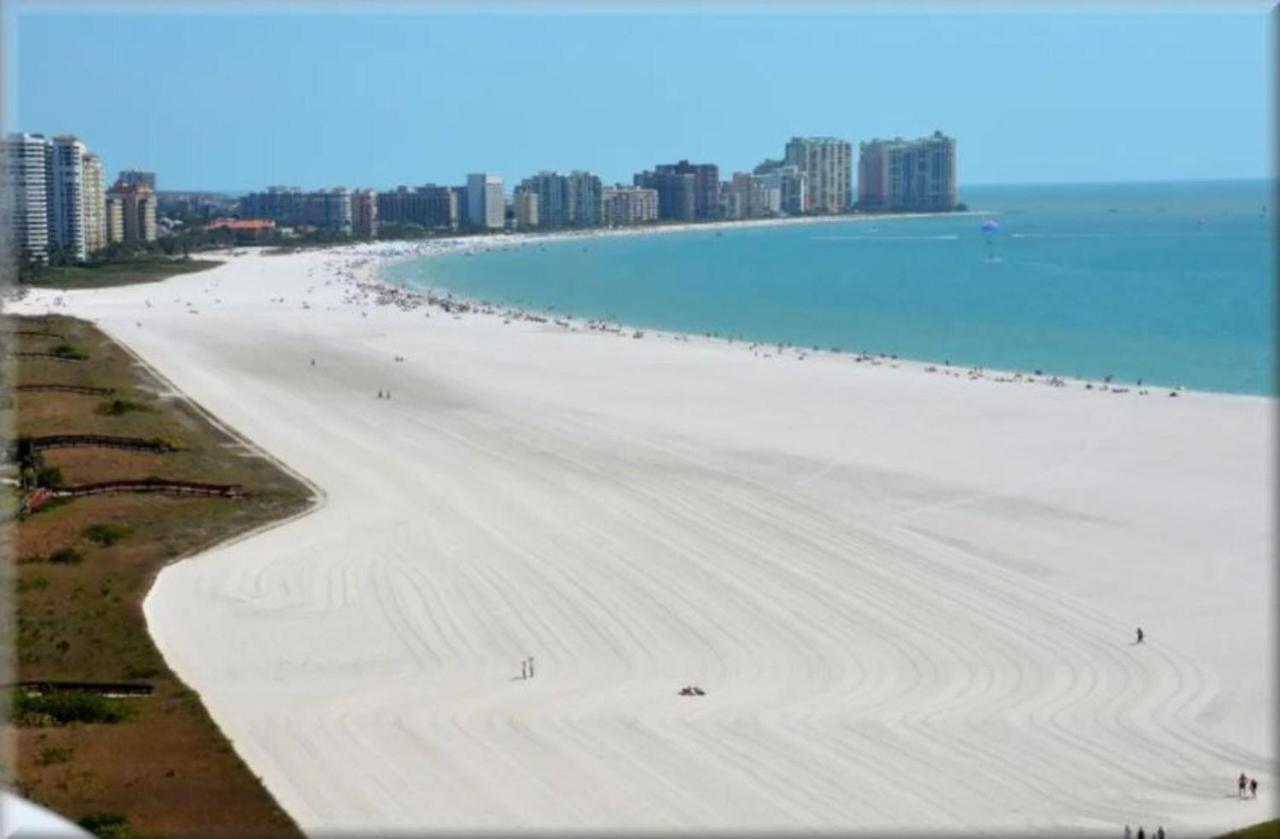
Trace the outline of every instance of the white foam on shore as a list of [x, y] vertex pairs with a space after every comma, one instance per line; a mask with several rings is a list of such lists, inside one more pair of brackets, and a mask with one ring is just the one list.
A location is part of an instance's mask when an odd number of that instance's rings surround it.
[[[378, 246], [284, 256], [245, 255], [215, 269], [151, 285], [59, 294], [35, 291], [16, 309], [65, 311], [95, 319], [186, 393], [320, 487], [328, 500], [316, 513], [165, 569], [144, 606], [165, 659], [199, 692], [240, 753], [305, 830], [621, 828], [1092, 830], [1115, 836], [1125, 822], [1185, 837], [1270, 818], [1275, 784], [1271, 537], [1272, 399], [1186, 392], [1176, 400], [927, 372], [924, 365], [644, 334], [429, 308], [367, 280], [372, 258], [394, 253]], [[1261, 779], [1260, 801], [1236, 801], [1232, 779], [1242, 770]], [[535, 655], [537, 678], [520, 681], [520, 660]], [[685, 684], [701, 685], [706, 697], [677, 696]], [[1147, 629], [1147, 643], [1131, 645], [1135, 625]]]

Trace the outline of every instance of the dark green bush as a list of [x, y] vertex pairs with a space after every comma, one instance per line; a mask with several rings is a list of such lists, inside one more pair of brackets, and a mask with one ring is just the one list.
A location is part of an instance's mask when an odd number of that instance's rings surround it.
[[114, 723], [123, 721], [130, 716], [132, 709], [121, 700], [107, 697], [89, 691], [56, 690], [43, 694], [19, 693], [14, 699], [11, 715], [18, 724], [41, 724], [47, 722], [55, 724], [80, 723]]
[[48, 558], [50, 563], [61, 564], [78, 564], [82, 562], [84, 558], [80, 551], [72, 547], [64, 547], [53, 552]]
[[129, 412], [138, 411], [150, 411], [151, 407], [145, 404], [125, 399], [117, 398], [101, 402], [96, 408], [95, 412], [100, 415], [115, 416], [119, 416]]
[[60, 358], [85, 360], [89, 357], [72, 345], [66, 342], [63, 342], [56, 345], [50, 350], [51, 354]]
[[111, 523], [97, 523], [86, 528], [83, 532], [84, 537], [102, 546], [109, 546], [131, 535], [133, 531], [129, 526]]

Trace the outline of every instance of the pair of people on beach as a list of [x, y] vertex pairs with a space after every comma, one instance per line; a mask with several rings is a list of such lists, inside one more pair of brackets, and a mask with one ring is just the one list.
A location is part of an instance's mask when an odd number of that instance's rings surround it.
[[1257, 797], [1258, 782], [1256, 778], [1250, 779], [1242, 772], [1238, 779], [1238, 797], [1244, 798], [1247, 788], [1250, 793], [1250, 797], [1255, 798]]
[[[1165, 833], [1161, 825], [1153, 835], [1155, 839], [1165, 839]], [[1133, 835], [1129, 826], [1125, 824], [1124, 833], [1124, 839], [1134, 839]], [[1140, 826], [1136, 835], [1136, 839], [1145, 839], [1145, 832], [1144, 828]]]
[[533, 656], [521, 661], [522, 671], [522, 679], [532, 678], [534, 675], [534, 660]]

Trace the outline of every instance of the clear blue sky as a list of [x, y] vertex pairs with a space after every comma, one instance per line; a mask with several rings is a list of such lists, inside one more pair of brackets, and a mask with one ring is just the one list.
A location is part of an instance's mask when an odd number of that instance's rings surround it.
[[791, 134], [836, 135], [856, 142], [878, 136], [917, 136], [939, 128], [958, 138], [960, 187], [964, 184], [1265, 177], [1272, 173], [1270, 18], [1264, 9], [1162, 13], [1078, 11], [878, 11], [854, 6], [790, 14], [716, 7], [695, 12], [624, 10], [603, 14], [507, 9], [465, 13], [427, 6], [368, 12], [349, 7], [169, 11], [41, 10], [29, 4], [9, 13], [7, 122], [11, 130], [78, 134], [103, 156], [109, 174], [133, 166], [157, 171], [160, 189], [254, 189], [269, 184], [387, 188], [402, 183], [461, 183], [467, 171], [493, 171], [513, 182], [541, 168], [593, 170], [612, 183], [659, 162], [682, 158], [719, 163], [723, 177], [781, 152]]

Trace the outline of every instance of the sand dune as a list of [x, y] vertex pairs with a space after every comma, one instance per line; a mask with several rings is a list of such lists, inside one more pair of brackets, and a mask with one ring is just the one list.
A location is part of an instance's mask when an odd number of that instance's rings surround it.
[[[491, 317], [354, 304], [331, 254], [237, 258], [223, 268], [147, 286], [67, 294], [65, 310], [95, 319], [185, 392], [317, 485], [325, 499], [313, 514], [168, 568], [145, 603], [156, 641], [280, 802], [308, 830], [423, 828], [780, 828], [1090, 830], [1115, 837], [1124, 823], [1189, 836], [1260, 821], [1273, 811], [1271, 484], [1273, 400], [1186, 393], [1177, 399], [942, 377], [911, 364], [873, 367], [830, 354], [762, 359], [741, 347], [649, 334], [642, 340]], [[1242, 770], [1261, 779], [1260, 800], [1237, 802], [1231, 780]], [[18, 307], [43, 311], [53, 295], [32, 295]], [[525, 657], [535, 656], [536, 678], [518, 678]], [[701, 685], [706, 697], [677, 696], [685, 684]]]

